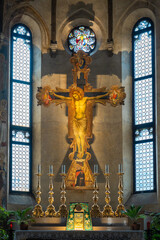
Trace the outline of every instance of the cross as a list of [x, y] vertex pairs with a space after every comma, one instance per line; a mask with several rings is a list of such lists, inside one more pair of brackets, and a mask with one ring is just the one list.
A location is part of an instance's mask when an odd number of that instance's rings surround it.
[[[124, 104], [124, 100], [126, 95], [124, 91], [124, 87], [113, 86], [107, 90], [106, 87], [97, 89], [94, 89], [88, 82], [88, 75], [90, 70], [88, 66], [91, 62], [91, 57], [82, 51], [80, 51], [71, 58], [71, 62], [74, 67], [72, 71], [73, 73], [73, 84], [67, 89], [61, 89], [57, 87], [56, 90], [52, 89], [48, 86], [42, 88], [38, 88], [38, 92], [36, 96], [38, 100], [38, 105], [42, 105], [47, 106], [51, 104], [51, 103], [55, 103], [56, 105], [65, 103], [68, 107], [68, 137], [73, 139], [70, 146], [73, 150], [69, 155], [70, 160], [80, 162], [87, 162], [91, 158], [91, 154], [87, 150], [90, 146], [88, 140], [90, 138], [92, 138], [92, 130], [93, 108], [94, 104], [99, 103], [104, 105], [108, 103], [115, 107], [120, 104]], [[84, 83], [83, 89], [79, 87], [77, 82], [80, 77], [80, 73], [84, 75], [85, 85]], [[77, 168], [76, 171], [80, 171], [81, 167]]]

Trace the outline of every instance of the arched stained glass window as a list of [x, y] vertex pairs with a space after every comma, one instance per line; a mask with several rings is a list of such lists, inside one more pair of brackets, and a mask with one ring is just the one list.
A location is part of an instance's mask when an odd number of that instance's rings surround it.
[[11, 31], [11, 54], [10, 77], [10, 192], [30, 192], [31, 188], [31, 180], [30, 182], [31, 174], [31, 147], [32, 125], [31, 109], [32, 95], [32, 38], [30, 30], [24, 25], [18, 24], [13, 27]]
[[74, 53], [76, 53], [80, 50], [84, 50], [83, 51], [90, 54], [95, 49], [96, 43], [96, 39], [95, 34], [92, 29], [91, 29], [88, 27], [81, 26], [73, 29], [70, 33], [68, 37], [69, 50]]
[[152, 21], [147, 18], [145, 18], [138, 21], [135, 26], [133, 30], [132, 36], [133, 44], [133, 140], [134, 176], [134, 191], [137, 192], [156, 191], [155, 160], [155, 102], [154, 98], [155, 78], [154, 51], [154, 29]]

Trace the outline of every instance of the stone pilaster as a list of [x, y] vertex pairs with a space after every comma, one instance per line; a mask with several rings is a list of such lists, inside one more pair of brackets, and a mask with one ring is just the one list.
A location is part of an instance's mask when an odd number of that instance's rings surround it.
[[8, 154], [8, 40], [4, 35], [3, 33], [0, 33], [0, 206], [6, 207], [7, 205], [7, 182]]

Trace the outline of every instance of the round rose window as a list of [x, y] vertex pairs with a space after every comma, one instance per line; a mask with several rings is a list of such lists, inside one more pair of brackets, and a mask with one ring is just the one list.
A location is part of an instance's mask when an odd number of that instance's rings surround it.
[[91, 29], [88, 27], [81, 26], [73, 29], [70, 33], [68, 37], [68, 46], [70, 51], [74, 53], [76, 53], [80, 50], [84, 50], [83, 51], [90, 54], [95, 49], [96, 43], [96, 39], [95, 34], [92, 29]]

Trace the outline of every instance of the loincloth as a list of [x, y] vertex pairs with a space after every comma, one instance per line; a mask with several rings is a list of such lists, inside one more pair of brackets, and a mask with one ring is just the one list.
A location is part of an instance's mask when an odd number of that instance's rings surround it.
[[74, 118], [73, 119], [73, 128], [74, 132], [80, 132], [78, 131], [85, 132], [86, 132], [87, 126], [87, 118], [78, 119]]

